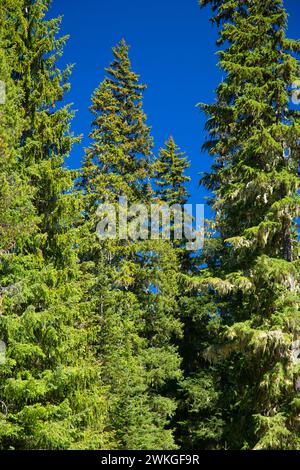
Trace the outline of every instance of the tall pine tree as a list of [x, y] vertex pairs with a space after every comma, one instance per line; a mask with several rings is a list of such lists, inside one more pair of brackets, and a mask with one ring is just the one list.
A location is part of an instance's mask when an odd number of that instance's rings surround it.
[[212, 172], [204, 177], [203, 182], [214, 195], [211, 201], [215, 214], [212, 230], [214, 234], [207, 242], [205, 251], [207, 264], [206, 277], [199, 285], [208, 286], [221, 323], [215, 344], [207, 350], [207, 357], [218, 360], [223, 392], [222, 402], [226, 424], [224, 440], [229, 448], [282, 449], [300, 449], [299, 424], [300, 401], [295, 386], [299, 373], [299, 363], [295, 358], [293, 343], [300, 336], [299, 293], [299, 250], [296, 221], [299, 211], [299, 178], [298, 174], [300, 125], [300, 112], [290, 108], [291, 85], [300, 76], [300, 69], [296, 54], [300, 52], [299, 42], [286, 38], [287, 15], [282, 0], [248, 0], [236, 1], [202, 0], [201, 5], [211, 4], [214, 12], [213, 20], [220, 28], [219, 47], [220, 66], [226, 73], [226, 79], [218, 86], [216, 103], [202, 106], [208, 117], [207, 128], [210, 137], [204, 146], [214, 158]]
[[174, 139], [171, 135], [166, 142], [165, 147], [160, 149], [158, 157], [156, 157], [152, 166], [154, 182], [156, 186], [155, 199], [159, 202], [166, 202], [171, 205], [174, 204], [186, 204], [189, 196], [186, 186], [186, 183], [191, 179], [185, 174], [185, 170], [189, 168], [190, 165], [184, 152], [181, 152], [179, 147], [175, 143]]
[[[7, 346], [6, 362], [0, 366], [1, 380], [0, 395], [8, 414], [1, 419], [0, 445], [2, 449], [57, 449], [108, 448], [113, 440], [106, 430], [106, 403], [105, 390], [101, 387], [100, 366], [92, 352], [92, 334], [82, 300], [83, 293], [76, 251], [76, 234], [74, 222], [78, 216], [75, 198], [70, 194], [73, 176], [63, 165], [74, 140], [68, 129], [72, 115], [68, 107], [59, 105], [68, 86], [69, 69], [63, 73], [56, 67], [66, 38], [58, 38], [60, 19], [45, 20], [50, 2], [45, 0], [18, 0], [13, 2], [4, 0], [1, 4], [1, 43], [4, 47], [0, 68], [7, 83], [8, 95], [1, 121], [3, 152], [9, 163], [7, 167], [9, 178], [3, 192], [7, 202], [2, 214], [10, 239], [1, 253], [0, 278], [2, 296], [1, 319], [1, 335]], [[17, 183], [16, 199], [21, 194], [18, 205], [10, 195]], [[13, 216], [15, 233], [8, 231]], [[17, 127], [9, 127], [14, 119]]]
[[142, 107], [142, 93], [145, 87], [139, 84], [138, 76], [132, 71], [127, 45], [123, 39], [113, 50], [114, 60], [106, 70], [107, 75], [93, 95], [91, 110], [94, 116], [91, 136], [92, 142], [84, 157], [81, 184], [86, 222], [83, 226], [82, 262], [91, 277], [91, 286], [89, 290], [89, 300], [94, 309], [95, 318], [98, 325], [98, 354], [103, 366], [105, 384], [110, 387], [110, 422], [118, 440], [118, 449], [159, 449], [175, 447], [172, 432], [168, 425], [175, 408], [175, 402], [167, 393], [168, 384], [180, 376], [179, 366], [180, 362], [173, 338], [181, 333], [181, 328], [176, 300], [177, 288], [177, 258], [169, 242], [145, 240], [98, 240], [96, 234], [98, 204], [106, 202], [117, 203], [120, 196], [126, 196], [129, 203], [149, 203], [151, 194], [150, 179], [150, 165], [152, 140]]
[[99, 193], [101, 202], [107, 197], [111, 203], [113, 194], [118, 199], [119, 195], [125, 195], [130, 202], [143, 201], [147, 195], [147, 191], [149, 160], [151, 155], [152, 141], [149, 128], [146, 123], [146, 117], [142, 109], [142, 94], [146, 87], [139, 83], [139, 76], [132, 71], [129, 56], [129, 47], [123, 39], [113, 50], [114, 60], [106, 70], [107, 75], [93, 95], [91, 110], [94, 116], [92, 136], [93, 143], [86, 153], [83, 166], [83, 184], [88, 193], [88, 198], [95, 198]]
[[[220, 393], [216, 373], [204, 357], [204, 351], [209, 347], [212, 335], [214, 320], [214, 304], [210, 300], [209, 296], [199, 292], [197, 279], [199, 268], [203, 261], [199, 253], [189, 252], [186, 248], [186, 240], [172, 240], [180, 266], [180, 272], [178, 286], [178, 304], [183, 327], [183, 334], [178, 343], [180, 354], [182, 358], [182, 366], [183, 378], [178, 382], [177, 391], [178, 409], [174, 419], [174, 424], [176, 428], [176, 438], [181, 449], [199, 449], [216, 448], [222, 434], [223, 422], [221, 416], [219, 401]], [[157, 203], [182, 206], [188, 202], [189, 194], [186, 186], [190, 178], [185, 174], [190, 165], [185, 153], [180, 150], [171, 136], [159, 153], [153, 164], [154, 183], [153, 185], [154, 199]]]

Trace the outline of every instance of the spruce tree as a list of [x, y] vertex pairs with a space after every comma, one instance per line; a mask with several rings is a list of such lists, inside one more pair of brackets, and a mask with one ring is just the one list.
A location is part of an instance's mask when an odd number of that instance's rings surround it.
[[129, 55], [129, 47], [123, 39], [117, 46], [113, 48], [114, 60], [106, 70], [107, 74], [104, 80], [96, 90], [93, 96], [91, 110], [94, 116], [94, 120], [92, 124], [93, 129], [91, 136], [93, 143], [86, 153], [83, 165], [83, 183], [89, 198], [95, 198], [100, 194], [100, 201], [108, 197], [111, 203], [113, 194], [118, 200], [119, 195], [126, 195], [129, 202], [144, 201], [149, 191], [148, 183], [149, 165], [149, 160], [151, 156], [152, 140], [149, 128], [146, 123], [146, 117], [142, 108], [142, 94], [146, 86], [139, 83], [139, 76], [132, 71]]
[[[176, 430], [176, 439], [181, 449], [204, 449], [217, 447], [221, 436], [223, 423], [218, 402], [220, 394], [218, 387], [216, 373], [203, 356], [205, 350], [209, 347], [212, 335], [210, 331], [210, 325], [214, 318], [214, 305], [207, 295], [199, 294], [198, 283], [194, 287], [194, 281], [198, 275], [199, 267], [203, 262], [199, 253], [189, 252], [186, 248], [187, 240], [172, 240], [179, 262], [178, 303], [183, 329], [183, 335], [178, 342], [182, 365], [183, 378], [177, 383], [177, 391], [178, 409], [173, 420]], [[186, 185], [190, 179], [186, 172], [190, 165], [185, 153], [180, 150], [171, 136], [153, 163], [153, 198], [157, 203], [182, 206], [188, 202], [189, 195]]]
[[[92, 351], [93, 332], [89, 324], [88, 312], [83, 303], [83, 290], [76, 251], [77, 237], [73, 224], [78, 216], [76, 201], [71, 193], [73, 174], [63, 166], [65, 158], [70, 151], [74, 139], [68, 130], [72, 114], [68, 108], [59, 104], [68, 88], [67, 79], [70, 71], [62, 72], [56, 67], [66, 38], [58, 38], [60, 19], [46, 20], [49, 4], [46, 0], [20, 0], [12, 1], [1, 2], [1, 43], [4, 47], [1, 53], [0, 71], [5, 73], [8, 91], [5, 118], [1, 120], [1, 150], [9, 161], [7, 185], [3, 187], [5, 197], [17, 187], [15, 198], [22, 194], [17, 204], [11, 196], [7, 198], [7, 207], [1, 209], [7, 227], [14, 221], [15, 225], [9, 235], [11, 240], [1, 253], [0, 282], [2, 291], [1, 334], [7, 346], [5, 363], [0, 366], [1, 380], [0, 395], [8, 413], [1, 417], [0, 445], [2, 449], [53, 449], [108, 448], [113, 445], [113, 439], [106, 428], [106, 395], [101, 383], [100, 367]], [[10, 127], [13, 119], [18, 127]]]
[[185, 175], [185, 170], [189, 168], [190, 165], [184, 152], [181, 152], [179, 147], [175, 143], [174, 139], [171, 135], [166, 142], [165, 147], [160, 149], [158, 157], [156, 157], [152, 166], [153, 172], [153, 177], [156, 188], [155, 195], [155, 199], [159, 202], [166, 202], [171, 205], [174, 204], [186, 204], [189, 196], [186, 186], [186, 183], [191, 179]]
[[18, 159], [17, 147], [22, 133], [23, 116], [20, 104], [21, 94], [14, 85], [11, 75], [11, 69], [10, 64], [15, 54], [10, 49], [10, 36], [12, 29], [8, 30], [5, 21], [5, 11], [3, 5], [1, 9], [0, 54], [0, 69], [1, 91], [0, 118], [0, 153], [1, 157], [0, 186], [0, 204], [1, 210], [0, 235], [2, 255], [13, 249], [16, 243], [16, 239], [26, 238], [30, 236], [31, 230], [30, 226], [34, 224], [34, 211], [32, 206], [31, 199], [33, 192], [28, 183], [28, 179], [17, 169]]
[[171, 209], [180, 206], [183, 215], [183, 206], [188, 202], [189, 196], [186, 183], [190, 181], [190, 177], [186, 175], [186, 170], [191, 166], [186, 155], [176, 144], [173, 137], [171, 135], [166, 142], [164, 147], [160, 149], [158, 155], [151, 164], [153, 184], [152, 196], [154, 203], [163, 205], [167, 204], [170, 210], [170, 220], [171, 226], [170, 235], [173, 246], [176, 250], [177, 257], [180, 263], [180, 272], [189, 272], [193, 263], [190, 258], [190, 254], [186, 249], [186, 241], [184, 231], [182, 231], [182, 239], [177, 240], [175, 234], [176, 228], [182, 229], [182, 227], [175, 227], [175, 216]]
[[118, 449], [170, 449], [175, 447], [172, 432], [168, 426], [175, 409], [175, 401], [166, 394], [167, 384], [180, 376], [179, 366], [180, 362], [173, 338], [181, 333], [181, 328], [176, 301], [177, 287], [177, 260], [172, 247], [168, 242], [157, 240], [97, 240], [96, 229], [98, 220], [97, 209], [100, 203], [117, 203], [120, 196], [126, 196], [129, 203], [149, 203], [151, 199], [150, 166], [152, 140], [142, 107], [142, 93], [146, 86], [139, 84], [138, 76], [132, 71], [128, 46], [123, 39], [113, 50], [114, 60], [106, 70], [107, 75], [93, 95], [91, 110], [94, 116], [91, 136], [92, 142], [85, 155], [80, 186], [83, 193], [85, 223], [82, 227], [82, 263], [91, 277], [89, 299], [98, 323], [98, 358], [103, 364], [103, 378], [110, 390], [110, 422], [118, 440]]
[[282, 0], [261, 1], [257, 0], [230, 1], [202, 0], [201, 5], [211, 4], [214, 12], [213, 20], [220, 28], [219, 47], [220, 66], [227, 76], [217, 89], [217, 99], [213, 105], [201, 105], [208, 117], [207, 128], [209, 135], [205, 147], [214, 158], [213, 170], [202, 179], [205, 186], [214, 193], [211, 202], [215, 213], [211, 238], [207, 241], [205, 249], [207, 267], [204, 281], [200, 279], [199, 288], [208, 287], [221, 323], [215, 342], [205, 353], [213, 360], [217, 360], [222, 383], [222, 402], [226, 426], [223, 438], [229, 448], [240, 449], [299, 449], [299, 396], [295, 385], [299, 376], [299, 365], [293, 345], [300, 335], [299, 294], [299, 249], [296, 220], [299, 213], [299, 182], [298, 169], [299, 161], [300, 113], [290, 107], [291, 85], [299, 77], [300, 69], [296, 55], [300, 52], [299, 42], [286, 38], [287, 16]]

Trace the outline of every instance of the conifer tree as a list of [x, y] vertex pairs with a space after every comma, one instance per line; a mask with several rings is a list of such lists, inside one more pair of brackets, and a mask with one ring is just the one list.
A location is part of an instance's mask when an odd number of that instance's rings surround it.
[[153, 172], [153, 178], [157, 188], [155, 192], [155, 199], [161, 202], [166, 202], [171, 205], [174, 204], [179, 204], [184, 205], [187, 201], [189, 196], [186, 187], [186, 183], [191, 179], [183, 173], [190, 167], [184, 152], [181, 152], [171, 135], [165, 144], [165, 148], [161, 148], [152, 166]]
[[[186, 240], [172, 240], [180, 264], [178, 290], [178, 302], [183, 328], [183, 335], [178, 342], [182, 363], [183, 378], [178, 384], [177, 391], [178, 409], [174, 419], [176, 430], [176, 438], [180, 448], [187, 449], [216, 448], [221, 435], [223, 423], [218, 406], [219, 392], [216, 382], [217, 378], [215, 373], [203, 356], [204, 351], [210, 344], [211, 337], [210, 324], [214, 315], [214, 306], [207, 295], [200, 295], [196, 284], [194, 288], [194, 278], [198, 275], [199, 267], [203, 262], [200, 258], [199, 253], [192, 253], [186, 250]], [[188, 202], [189, 195], [186, 185], [190, 178], [184, 173], [190, 166], [185, 153], [180, 151], [171, 136], [154, 161], [153, 168], [154, 181], [153, 188], [153, 197], [156, 202], [182, 206]]]
[[[0, 71], [4, 73], [8, 88], [7, 103], [1, 116], [1, 150], [9, 164], [6, 169], [9, 176], [2, 192], [8, 203], [0, 212], [8, 228], [14, 220], [14, 233], [7, 231], [11, 240], [1, 252], [0, 281], [2, 292], [1, 323], [1, 335], [7, 345], [6, 360], [0, 367], [1, 379], [0, 396], [8, 413], [1, 417], [0, 445], [2, 449], [52, 449], [109, 448], [114, 440], [106, 429], [106, 402], [105, 391], [101, 385], [100, 368], [91, 347], [93, 333], [89, 326], [88, 313], [82, 302], [83, 290], [76, 251], [76, 232], [73, 228], [76, 217], [76, 201], [70, 193], [73, 175], [63, 166], [65, 156], [69, 153], [74, 139], [69, 131], [71, 115], [69, 108], [59, 105], [68, 86], [66, 81], [70, 71], [62, 72], [57, 68], [57, 60], [60, 55], [66, 38], [58, 38], [60, 19], [45, 20], [50, 2], [44, 0], [6, 0], [0, 4], [1, 22], [0, 41], [4, 48], [1, 54]], [[10, 196], [17, 184], [16, 200]], [[16, 126], [10, 127], [14, 119]]]
[[213, 20], [220, 28], [219, 50], [220, 66], [227, 76], [217, 89], [217, 99], [214, 104], [202, 106], [208, 117], [207, 128], [210, 137], [204, 146], [214, 158], [213, 170], [203, 178], [203, 184], [214, 193], [211, 202], [215, 215], [212, 227], [212, 235], [205, 247], [207, 267], [205, 280], [199, 282], [200, 289], [208, 286], [221, 323], [215, 343], [207, 351], [207, 357], [217, 361], [222, 381], [224, 418], [226, 422], [224, 440], [229, 448], [242, 449], [299, 449], [299, 397], [295, 385], [299, 376], [299, 364], [292, 342], [299, 339], [299, 250], [296, 221], [299, 211], [299, 178], [298, 174], [300, 125], [299, 112], [290, 108], [291, 84], [300, 76], [300, 68], [296, 55], [300, 52], [299, 42], [286, 38], [287, 15], [282, 0], [261, 1], [257, 0], [230, 1], [202, 0], [201, 5], [211, 4], [214, 12]]
[[180, 272], [189, 272], [192, 266], [190, 258], [190, 254], [185, 248], [187, 240], [185, 240], [183, 231], [181, 240], [177, 240], [174, 233], [176, 229], [174, 222], [175, 222], [173, 208], [180, 205], [183, 214], [183, 206], [188, 202], [189, 194], [185, 183], [190, 182], [190, 177], [185, 174], [186, 170], [191, 166], [186, 155], [176, 144], [173, 137], [171, 135], [166, 142], [164, 147], [159, 150], [158, 157], [155, 158], [151, 166], [152, 171], [153, 185], [152, 193], [154, 202], [163, 205], [167, 203], [170, 210], [171, 231], [170, 235], [173, 246], [176, 250], [177, 256], [180, 263]]
[[93, 96], [91, 110], [94, 116], [92, 136], [93, 142], [85, 156], [83, 170], [83, 184], [87, 191], [87, 198], [95, 198], [99, 193], [102, 200], [108, 197], [111, 203], [113, 194], [126, 196], [130, 202], [146, 200], [148, 192], [148, 176], [149, 160], [151, 156], [152, 142], [149, 128], [146, 123], [146, 117], [142, 108], [142, 94], [146, 86], [139, 83], [139, 76], [132, 71], [129, 56], [129, 47], [123, 39], [117, 46], [113, 48], [114, 59], [110, 66], [106, 69], [107, 75], [104, 80], [96, 90]]
[[91, 286], [89, 292], [89, 301], [94, 307], [94, 315], [98, 322], [98, 354], [103, 366], [103, 378], [110, 390], [110, 422], [118, 440], [118, 449], [159, 449], [175, 447], [172, 430], [168, 429], [169, 421], [175, 410], [175, 402], [165, 392], [168, 383], [177, 379], [180, 374], [179, 359], [173, 338], [181, 333], [181, 328], [176, 301], [177, 289], [177, 259], [172, 247], [168, 242], [157, 240], [98, 240], [96, 234], [98, 204], [104, 202], [117, 203], [120, 196], [126, 196], [129, 204], [150, 202], [151, 191], [149, 178], [152, 140], [142, 107], [142, 93], [145, 87], [139, 84], [138, 76], [132, 71], [126, 42], [122, 40], [113, 50], [114, 60], [107, 70], [107, 75], [93, 95], [91, 110], [94, 116], [91, 136], [92, 142], [84, 157], [81, 183], [86, 221], [82, 228], [82, 262], [91, 276]]
[[8, 39], [12, 31], [7, 29], [7, 25], [5, 21], [4, 9], [2, 5], [1, 11], [0, 56], [1, 103], [0, 108], [0, 142], [1, 168], [0, 177], [1, 181], [0, 186], [0, 200], [1, 214], [0, 231], [1, 249], [3, 254], [10, 251], [15, 245], [17, 238], [23, 237], [26, 233], [30, 235], [31, 218], [34, 214], [33, 208], [30, 199], [33, 193], [24, 174], [17, 171], [17, 155], [16, 147], [20, 139], [22, 128], [22, 112], [20, 112], [20, 100], [21, 96], [15, 86], [11, 76], [11, 70], [10, 63], [14, 56], [12, 51], [10, 51]]

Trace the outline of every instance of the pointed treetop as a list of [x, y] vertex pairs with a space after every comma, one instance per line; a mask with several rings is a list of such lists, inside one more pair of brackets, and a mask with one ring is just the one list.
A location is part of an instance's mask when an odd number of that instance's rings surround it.
[[[123, 38], [117, 45], [113, 47], [114, 60], [112, 62], [109, 67], [105, 69], [108, 75], [107, 79], [112, 87], [115, 86], [115, 93], [120, 92], [120, 86], [123, 86], [125, 88], [124, 93], [134, 92], [134, 99], [140, 99], [140, 93], [147, 88], [146, 85], [139, 83], [139, 75], [132, 71], [132, 66], [131, 61], [129, 55], [129, 51], [130, 47]], [[115, 85], [118, 84], [118, 87]]]
[[92, 127], [91, 137], [93, 142], [91, 146], [87, 151], [84, 160], [82, 186], [96, 197], [97, 201], [106, 198], [110, 199], [122, 194], [131, 195], [131, 200], [144, 200], [148, 193], [149, 163], [152, 152], [153, 143], [146, 117], [142, 107], [143, 91], [146, 87], [139, 83], [139, 76], [132, 69], [128, 53], [129, 47], [123, 38], [113, 49], [114, 59], [106, 70], [106, 76], [93, 95], [91, 110], [94, 116]]
[[185, 170], [189, 168], [190, 164], [186, 156], [175, 143], [174, 139], [171, 135], [165, 143], [165, 147], [160, 149], [158, 157], [155, 160], [153, 166], [154, 177], [157, 190], [155, 191], [156, 199], [173, 204], [184, 204], [187, 202], [189, 195], [185, 185], [191, 178], [184, 174]]

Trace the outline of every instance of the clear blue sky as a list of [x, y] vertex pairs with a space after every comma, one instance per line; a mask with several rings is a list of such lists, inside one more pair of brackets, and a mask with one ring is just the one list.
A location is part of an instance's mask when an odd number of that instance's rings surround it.
[[[74, 133], [85, 134], [81, 145], [75, 147], [68, 162], [71, 167], [78, 168], [82, 159], [84, 147], [88, 145], [91, 117], [88, 109], [92, 92], [104, 78], [104, 69], [112, 59], [111, 49], [123, 36], [131, 46], [131, 57], [134, 69], [141, 77], [141, 81], [148, 85], [144, 101], [144, 108], [155, 139], [155, 152], [171, 134], [182, 149], [186, 151], [192, 163], [190, 174], [192, 181], [189, 188], [192, 195], [191, 202], [203, 203], [204, 190], [198, 188], [199, 173], [208, 169], [211, 161], [210, 157], [201, 152], [201, 146], [205, 139], [204, 124], [204, 117], [196, 107], [199, 102], [211, 102], [214, 98], [214, 91], [218, 83], [222, 78], [222, 74], [216, 66], [217, 61], [215, 41], [216, 37], [216, 29], [209, 23], [210, 9], [200, 9], [197, 0], [53, 0], [51, 16], [64, 15], [62, 33], [70, 34], [70, 39], [66, 48], [63, 63], [74, 63], [75, 67], [71, 81], [72, 88], [67, 98], [78, 111], [73, 124]], [[290, 15], [289, 26], [289, 35], [294, 38], [300, 38], [299, 20], [300, 16], [300, 0], [286, 0], [285, 3]]]

